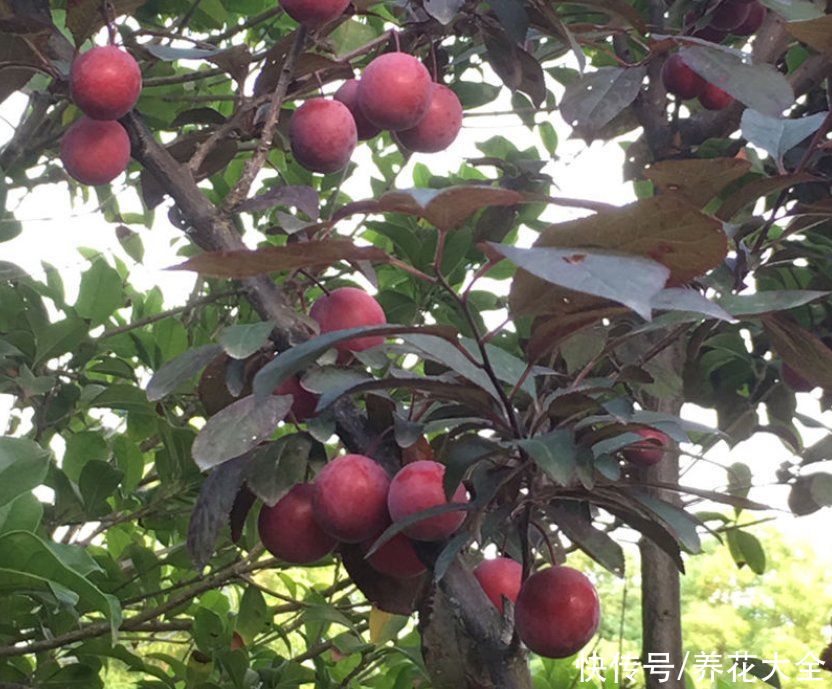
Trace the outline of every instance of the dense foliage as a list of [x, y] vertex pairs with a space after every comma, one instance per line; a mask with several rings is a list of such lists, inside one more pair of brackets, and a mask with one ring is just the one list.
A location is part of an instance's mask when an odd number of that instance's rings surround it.
[[[713, 33], [720, 7], [696, 2], [495, 2], [356, 3], [332, 23], [303, 30], [271, 0], [0, 0], [0, 99], [24, 92], [29, 107], [0, 156], [6, 200], [57, 185], [75, 198], [95, 197], [122, 244], [123, 256], [88, 254], [77, 298], [67, 299], [59, 271], [48, 268], [42, 281], [0, 261], [0, 391], [17, 400], [0, 451], [0, 687], [101, 687], [110, 658], [128, 665], [140, 687], [530, 687], [527, 655], [515, 632], [513, 605], [498, 614], [471, 573], [484, 554], [499, 551], [522, 564], [523, 577], [585, 554], [616, 576], [625, 576], [624, 542], [640, 537], [645, 591], [673, 604], [672, 573], [695, 558], [707, 533], [720, 538], [737, 567], [761, 575], [767, 567], [765, 545], [746, 527], [765, 506], [749, 499], [755, 467], [741, 463], [713, 471], [710, 485], [680, 485], [678, 476], [720, 440], [733, 446], [757, 433], [771, 433], [794, 454], [777, 474], [795, 514], [807, 515], [832, 505], [831, 435], [806, 448], [800, 427], [822, 428], [832, 383], [830, 295], [832, 16], [821, 2], [769, 0], [750, 48], [742, 24]], [[387, 130], [359, 145], [349, 166], [319, 176], [302, 167], [290, 124], [293, 109], [359, 75], [376, 56], [395, 51], [411, 53], [456, 94], [467, 117], [509, 91], [513, 110], [540, 143], [523, 149], [505, 137], [490, 138], [449, 177], [432, 175], [429, 157], [419, 158], [410, 181], [399, 178], [412, 154]], [[391, 476], [416, 461], [440, 461], [448, 498], [462, 482], [470, 501], [432, 507], [427, 517], [466, 516], [434, 541], [413, 535], [417, 515], [401, 516], [368, 544], [347, 543], [310, 568], [293, 568], [264, 552], [256, 526], [261, 505], [274, 505], [295, 484], [311, 481], [343, 450], [372, 457]], [[133, 158], [123, 184], [83, 186], [77, 158], [106, 138], [103, 128], [69, 151], [80, 96], [67, 83], [75, 53], [110, 41], [124, 46], [140, 63], [143, 85], [136, 107], [120, 118]], [[619, 139], [627, 149], [625, 178], [634, 182], [640, 200], [620, 208], [596, 199], [562, 199], [545, 167], [558, 148], [552, 117], [562, 117], [584, 141]], [[186, 305], [167, 310], [160, 289], [136, 290], [130, 272], [143, 258], [142, 235], [165, 215], [182, 233], [179, 268], [200, 275]], [[344, 332], [309, 307], [346, 286], [370, 287], [385, 315]], [[427, 573], [405, 580], [378, 573], [364, 556], [407, 532]], [[678, 613], [654, 625], [655, 599], [644, 595], [643, 653], [666, 651], [676, 663], [681, 648], [657, 647], [679, 625]], [[717, 429], [689, 422], [679, 415], [686, 401], [716, 411]], [[672, 53], [698, 78], [687, 92], [662, 68]], [[551, 206], [585, 209], [586, 217], [553, 225], [543, 219]], [[353, 175], [369, 177], [373, 199], [351, 199], [343, 190]], [[814, 418], [797, 411], [796, 392], [823, 389]], [[7, 205], [0, 220], [0, 242], [25, 232]], [[575, 672], [552, 671], [550, 686], [570, 686]], [[142, 213], [123, 211], [133, 190], [141, 197]], [[309, 392], [318, 397], [314, 411], [292, 405]], [[751, 670], [774, 683], [763, 660], [752, 659]], [[46, 502], [31, 492], [43, 484], [53, 491]]]

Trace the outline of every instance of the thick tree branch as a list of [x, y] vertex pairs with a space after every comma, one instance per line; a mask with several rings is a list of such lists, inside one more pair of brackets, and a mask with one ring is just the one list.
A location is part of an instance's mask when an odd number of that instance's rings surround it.
[[[133, 157], [154, 175], [175, 201], [177, 211], [187, 224], [186, 232], [195, 243], [206, 251], [235, 250], [246, 248], [240, 236], [229, 219], [221, 214], [202, 192], [187, 167], [174, 159], [165, 148], [160, 145], [137, 114], [131, 113], [121, 120], [131, 138]], [[314, 329], [309, 319], [297, 313], [288, 302], [282, 290], [267, 276], [256, 276], [241, 281], [253, 305], [263, 318], [274, 321], [277, 326], [275, 335], [278, 346], [288, 347], [307, 338]]]

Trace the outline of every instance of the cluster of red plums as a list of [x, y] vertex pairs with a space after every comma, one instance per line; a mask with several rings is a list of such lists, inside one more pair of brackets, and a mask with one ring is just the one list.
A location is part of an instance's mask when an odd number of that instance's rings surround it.
[[[761, 26], [767, 14], [766, 8], [757, 0], [723, 0], [717, 4], [708, 7], [705, 12], [692, 11], [687, 14], [685, 20], [686, 29], [692, 36], [716, 43], [721, 43], [729, 34], [745, 37], [753, 35]], [[674, 54], [667, 59], [662, 70], [662, 81], [668, 92], [684, 100], [697, 98], [702, 107], [709, 110], [721, 110], [730, 106], [733, 102], [733, 98], [717, 85], [708, 82], [685, 63], [680, 54]], [[708, 24], [699, 28], [695, 27], [707, 13]]]
[[[469, 495], [460, 483], [448, 501], [444, 487], [445, 465], [432, 460], [404, 457], [405, 464], [392, 479], [378, 463], [365, 455], [349, 454], [334, 459], [323, 468], [312, 483], [294, 485], [274, 506], [263, 505], [258, 518], [259, 538], [271, 554], [288, 563], [299, 565], [314, 563], [334, 551], [339, 544], [357, 544], [367, 554], [368, 565], [384, 576], [407, 581], [427, 571], [413, 543], [444, 541], [460, 529]], [[536, 572], [523, 581], [521, 564], [509, 557], [483, 560], [472, 572], [490, 600], [502, 615], [506, 599], [514, 605], [516, 630], [521, 640], [533, 651], [546, 657], [565, 658], [582, 649], [597, 632], [600, 621], [600, 602], [593, 583], [582, 573], [567, 566], [555, 566]], [[326, 293], [313, 304], [309, 314], [319, 325], [322, 333], [386, 323], [384, 311], [374, 298], [359, 288], [345, 287]], [[662, 460], [670, 439], [657, 429], [641, 428], [635, 431], [642, 439], [623, 449], [624, 459], [637, 466], [651, 466]], [[316, 397], [293, 378], [282, 384], [275, 393], [294, 395], [292, 414], [298, 422], [315, 415]], [[382, 344], [384, 337], [376, 335], [343, 340], [335, 346], [342, 356]], [[407, 525], [373, 551], [373, 545], [390, 525], [407, 520]], [[450, 504], [460, 505], [460, 510], [451, 510], [413, 521], [414, 517], [430, 509]]]
[[[331, 173], [346, 168], [358, 140], [370, 140], [384, 130], [389, 130], [404, 147], [415, 152], [432, 153], [444, 150], [454, 141], [462, 125], [463, 110], [459, 100], [452, 90], [432, 80], [429, 72], [418, 59], [402, 51], [378, 56], [366, 67], [360, 80], [348, 80], [337, 91], [332, 99], [322, 97], [308, 100], [296, 110], [291, 119], [289, 137], [293, 154], [301, 165], [314, 172]], [[281, 5], [287, 14], [308, 29], [315, 30], [335, 20], [345, 12], [350, 0], [282, 0]]]
[[74, 103], [85, 114], [67, 130], [61, 142], [61, 159], [68, 174], [83, 184], [99, 185], [109, 183], [125, 170], [130, 159], [131, 147], [127, 132], [117, 120], [125, 115], [133, 108], [141, 93], [142, 77], [138, 64], [130, 54], [115, 46], [102, 46], [91, 49], [74, 60], [70, 74], [70, 92]]
[[347, 80], [336, 92], [333, 99], [321, 97], [307, 100], [294, 113], [290, 122], [289, 135], [292, 152], [301, 165], [314, 172], [331, 173], [343, 169], [349, 162], [358, 140], [371, 139], [385, 129], [393, 132], [398, 142], [411, 151], [431, 153], [446, 149], [456, 138], [461, 127], [463, 113], [461, 104], [454, 92], [446, 86], [433, 82], [428, 71], [418, 59], [404, 52], [392, 52], [377, 57], [366, 67], [360, 80]]
[[[339, 543], [358, 544], [367, 552], [391, 522], [400, 522], [431, 508], [448, 504], [443, 486], [445, 467], [436, 461], [420, 460], [405, 465], [391, 480], [383, 469], [370, 457], [353, 454], [334, 459], [319, 473], [314, 483], [296, 485], [272, 507], [264, 506], [259, 513], [258, 528], [262, 543], [273, 555], [290, 564], [310, 564], [330, 554]], [[515, 604], [515, 622], [518, 635], [529, 648], [540, 655], [555, 658], [568, 657], [583, 648], [597, 631], [600, 621], [600, 603], [595, 587], [583, 573], [565, 566], [556, 566], [539, 571], [522, 582], [522, 565], [509, 557], [483, 561], [473, 572], [488, 597], [502, 614], [505, 598]], [[413, 522], [368, 555], [367, 562], [373, 569], [387, 576], [404, 580], [419, 576], [427, 570], [413, 547], [413, 541], [441, 541], [452, 535], [462, 524], [465, 515], [460, 511], [450, 511]], [[464, 504], [468, 499], [465, 489], [460, 484], [451, 499], [451, 504]]]

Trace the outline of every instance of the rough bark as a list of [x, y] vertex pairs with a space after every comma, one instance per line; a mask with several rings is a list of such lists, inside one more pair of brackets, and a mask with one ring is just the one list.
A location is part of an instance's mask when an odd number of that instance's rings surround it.
[[[420, 607], [419, 618], [423, 655], [435, 689], [531, 689], [532, 685], [526, 654], [512, 633], [512, 624], [500, 618], [469, 570], [461, 560], [456, 560], [437, 587], [435, 585]], [[473, 617], [467, 614], [467, 610], [479, 610], [480, 614]]]

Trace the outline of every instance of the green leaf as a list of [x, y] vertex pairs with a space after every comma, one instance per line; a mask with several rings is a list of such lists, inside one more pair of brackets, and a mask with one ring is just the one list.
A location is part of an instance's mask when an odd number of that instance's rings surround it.
[[765, 552], [761, 543], [757, 537], [745, 531], [735, 528], [730, 530], [726, 533], [729, 550], [736, 564], [741, 568], [747, 565], [754, 573], [761, 575], [765, 572], [766, 566], [766, 559]]
[[152, 330], [154, 343], [158, 348], [163, 360], [172, 359], [184, 353], [188, 348], [188, 333], [186, 329], [179, 320], [172, 318], [167, 318], [154, 324]]
[[278, 424], [288, 413], [292, 405], [293, 399], [290, 395], [278, 396], [269, 396], [264, 399], [257, 399], [253, 394], [233, 403], [210, 418], [195, 438], [192, 448], [192, 457], [201, 470], [206, 470], [228, 460], [243, 454], [271, 436]]
[[252, 643], [256, 636], [268, 630], [271, 625], [272, 616], [268, 610], [266, 602], [260, 590], [250, 585], [245, 591], [241, 599], [236, 622], [236, 630], [243, 638], [247, 645]]
[[547, 434], [528, 439], [519, 440], [517, 444], [530, 455], [533, 460], [558, 484], [564, 486], [569, 484], [573, 479], [577, 465], [577, 452], [573, 432], [568, 429], [558, 429]]
[[94, 431], [81, 431], [67, 437], [65, 451], [61, 467], [68, 477], [76, 484], [79, 480], [84, 466], [88, 461], [99, 460], [106, 460], [109, 453], [108, 445], [102, 434]]
[[[5, 570], [5, 577], [0, 577], [0, 588], [4, 583], [11, 586], [11, 591], [20, 586], [24, 591], [20, 579], [44, 580], [65, 587], [76, 594], [82, 608], [97, 610], [103, 614], [110, 624], [112, 634], [114, 639], [121, 622], [121, 610], [117, 599], [113, 596], [105, 594], [85, 578], [62, 561], [49, 547], [46, 543], [34, 534], [19, 531], [0, 535], [0, 569]], [[13, 579], [17, 576], [19, 579], [16, 584]]]
[[31, 440], [19, 438], [5, 437], [0, 437], [0, 507], [4, 506], [43, 483], [45, 479], [50, 462], [50, 454]]
[[232, 630], [217, 613], [205, 607], [201, 607], [195, 612], [193, 623], [193, 637], [198, 649], [211, 656], [214, 652], [229, 648], [232, 636]]
[[83, 576], [87, 576], [94, 572], [104, 572], [102, 568], [83, 547], [79, 546], [54, 542], [45, 542], [50, 549], [64, 564]]
[[458, 97], [464, 109], [470, 109], [480, 107], [489, 103], [496, 99], [500, 92], [500, 87], [483, 82], [480, 83], [462, 80], [454, 80], [450, 87]]
[[728, 476], [728, 487], [727, 492], [731, 495], [746, 498], [753, 484], [753, 474], [750, 468], [746, 464], [737, 462], [731, 465], [726, 469]]
[[222, 347], [217, 344], [209, 344], [189, 350], [163, 365], [153, 376], [147, 385], [147, 399], [152, 402], [158, 401], [170, 394], [189, 381], [215, 358], [222, 353]]
[[538, 126], [539, 135], [546, 151], [553, 157], [556, 153], [558, 142], [558, 136], [552, 124], [548, 122], [541, 122]]
[[352, 19], [348, 19], [338, 24], [337, 28], [328, 35], [327, 40], [332, 47], [336, 56], [339, 57], [356, 49], [362, 46], [376, 38], [376, 31], [369, 24]]
[[124, 225], [119, 225], [116, 230], [117, 239], [128, 256], [138, 263], [142, 263], [144, 256], [144, 247], [140, 235]]
[[262, 345], [266, 343], [275, 325], [271, 320], [258, 323], [229, 326], [219, 336], [218, 340], [228, 355], [236, 359], [245, 359], [259, 350]]
[[125, 436], [119, 435], [113, 439], [113, 452], [118, 468], [122, 471], [123, 475], [122, 484], [124, 493], [129, 494], [138, 486], [142, 478], [144, 470], [144, 458], [138, 445]]
[[124, 473], [105, 461], [93, 460], [87, 462], [84, 466], [79, 477], [78, 486], [88, 514], [93, 517], [105, 515], [111, 511], [106, 499], [113, 494], [120, 484]]
[[0, 507], [0, 534], [15, 531], [24, 531], [35, 532], [40, 524], [43, 516], [43, 504], [31, 493], [25, 493]]
[[36, 352], [34, 364], [38, 365], [76, 349], [88, 334], [88, 325], [81, 319], [70, 316], [63, 320], [52, 323], [37, 331], [35, 335], [36, 345]]
[[78, 297], [75, 307], [80, 316], [91, 321], [92, 325], [98, 325], [104, 323], [112, 313], [122, 306], [124, 301], [122, 279], [116, 270], [107, 264], [102, 258], [94, 262], [90, 268], [82, 275]]

